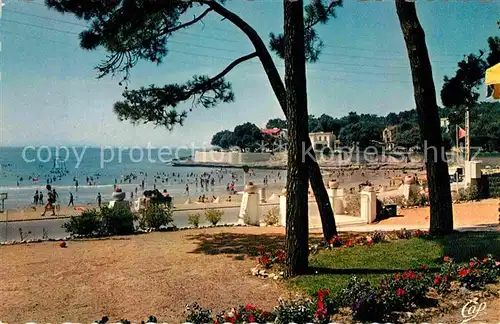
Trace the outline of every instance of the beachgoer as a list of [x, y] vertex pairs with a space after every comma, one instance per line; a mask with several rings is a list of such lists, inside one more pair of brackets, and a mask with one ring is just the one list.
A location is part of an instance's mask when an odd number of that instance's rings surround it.
[[47, 185], [48, 195], [47, 202], [45, 206], [44, 211], [41, 215], [41, 216], [45, 216], [46, 213], [48, 209], [52, 210], [52, 216], [55, 216], [55, 207], [54, 209], [55, 197], [53, 192], [51, 189], [50, 185]]
[[100, 192], [98, 192], [96, 200], [97, 200], [98, 205], [99, 209], [101, 206], [102, 198]]
[[40, 205], [43, 205], [43, 194], [41, 190], [40, 190], [39, 194], [39, 198], [38, 200]]
[[70, 191], [69, 195], [69, 199], [68, 208], [71, 204], [71, 206], [74, 206], [74, 198], [72, 193]]
[[33, 198], [34, 198], [34, 202], [33, 200], [34, 205], [38, 205], [39, 195], [38, 190], [36, 190], [36, 191]]

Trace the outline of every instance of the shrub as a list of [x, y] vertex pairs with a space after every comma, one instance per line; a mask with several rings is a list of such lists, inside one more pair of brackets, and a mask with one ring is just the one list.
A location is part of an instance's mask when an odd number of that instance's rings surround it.
[[274, 312], [276, 316], [274, 323], [277, 324], [302, 323], [311, 323], [314, 321], [316, 304], [312, 300], [308, 299], [298, 298], [300, 299], [290, 300], [279, 299], [279, 305], [275, 307]]
[[95, 209], [91, 209], [93, 210], [84, 211], [81, 216], [74, 216], [70, 218], [69, 222], [64, 223], [62, 227], [69, 233], [72, 235], [79, 235], [87, 237], [102, 235], [102, 226], [100, 216], [100, 212]]
[[82, 216], [72, 217], [69, 222], [64, 224], [63, 226], [70, 235], [78, 235], [87, 237], [107, 235], [126, 235], [134, 233], [135, 229], [133, 223], [136, 218], [129, 208], [117, 206], [111, 209], [104, 206], [99, 210], [92, 210], [83, 212]]
[[411, 271], [406, 271], [401, 274], [395, 274], [394, 276], [382, 281], [381, 287], [383, 300], [386, 305], [386, 309], [390, 311], [408, 310], [415, 306], [422, 305], [426, 296], [430, 282], [429, 277], [419, 272], [418, 273]]
[[267, 323], [274, 322], [275, 317], [273, 313], [267, 312], [257, 308], [250, 304], [245, 305], [247, 306], [240, 306], [237, 308], [226, 314], [222, 314], [218, 315], [218, 323]]
[[260, 245], [257, 249], [258, 260], [259, 264], [263, 266], [264, 268], [269, 269], [275, 264], [284, 264], [286, 260], [286, 254], [284, 250], [279, 249], [274, 252], [275, 253], [268, 252], [264, 252], [264, 248]]
[[104, 228], [104, 233], [108, 235], [126, 235], [134, 233], [135, 229], [134, 226], [134, 222], [137, 218], [130, 210], [129, 208], [125, 207], [117, 206], [110, 208], [104, 206], [100, 208], [101, 216]]
[[185, 322], [189, 323], [198, 324], [214, 323], [214, 321], [212, 317], [212, 311], [207, 309], [203, 309], [198, 303], [194, 303], [186, 306], [186, 308], [184, 312], [186, 318]]
[[346, 287], [342, 290], [341, 295], [342, 304], [351, 308], [353, 318], [362, 321], [378, 321], [382, 319], [385, 313], [384, 304], [381, 302], [379, 293], [376, 288], [371, 285], [368, 281], [361, 281], [355, 276], [353, 276]]
[[265, 220], [266, 225], [270, 226], [277, 225], [279, 222], [279, 216], [280, 212], [279, 207], [274, 207], [266, 213], [264, 217], [264, 222]]
[[201, 217], [200, 213], [192, 213], [188, 215], [188, 224], [193, 226], [193, 227], [197, 228], [199, 227], [200, 217]]
[[500, 269], [495, 260], [491, 255], [490, 255], [482, 260], [475, 258], [470, 259], [469, 263], [461, 266], [458, 269], [458, 279], [464, 287], [471, 289], [479, 289], [483, 287], [488, 283], [492, 283], [497, 281], [497, 279], [500, 274]]
[[474, 201], [479, 199], [479, 192], [477, 186], [473, 185], [470, 185], [466, 188], [462, 188], [458, 189], [458, 201]]
[[139, 220], [139, 226], [142, 228], [148, 228], [158, 230], [163, 226], [167, 226], [169, 224], [173, 222], [173, 211], [169, 208], [166, 209], [157, 205], [150, 205], [149, 207], [141, 212], [141, 216]]
[[416, 193], [418, 194], [410, 195], [409, 199], [403, 201], [404, 205], [404, 207], [422, 207], [428, 205], [428, 198], [425, 194], [421, 193]]
[[223, 216], [224, 212], [218, 209], [214, 209], [213, 208], [209, 209], [206, 209], [205, 212], [205, 219], [209, 222], [214, 226], [216, 226], [218, 222], [222, 219], [222, 214]]

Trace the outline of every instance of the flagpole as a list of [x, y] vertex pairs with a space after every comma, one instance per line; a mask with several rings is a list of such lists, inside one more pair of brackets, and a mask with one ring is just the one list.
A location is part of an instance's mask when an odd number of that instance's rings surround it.
[[457, 163], [459, 163], [460, 157], [459, 139], [459, 127], [457, 123], [456, 125], [456, 145]]
[[470, 128], [469, 113], [469, 109], [467, 108], [465, 117], [465, 121], [466, 125], [465, 124], [466, 130], [465, 130], [466, 132], [466, 154], [465, 161], [470, 161]]

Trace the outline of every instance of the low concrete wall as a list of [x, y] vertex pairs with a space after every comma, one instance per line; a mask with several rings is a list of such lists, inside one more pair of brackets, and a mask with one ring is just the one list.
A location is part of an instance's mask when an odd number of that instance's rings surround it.
[[251, 153], [229, 152], [225, 152], [210, 151], [206, 152], [195, 152], [194, 162], [199, 163], [217, 163], [236, 164], [240, 164], [262, 162], [266, 162], [270, 160], [271, 154], [269, 153]]

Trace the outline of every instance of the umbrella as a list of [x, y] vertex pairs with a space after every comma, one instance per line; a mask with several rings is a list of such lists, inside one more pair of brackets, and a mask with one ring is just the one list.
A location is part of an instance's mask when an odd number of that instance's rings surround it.
[[500, 63], [499, 63], [495, 65], [486, 70], [485, 81], [486, 84], [490, 91], [488, 91], [488, 97], [489, 95], [491, 90], [491, 96], [495, 99], [500, 99]]

